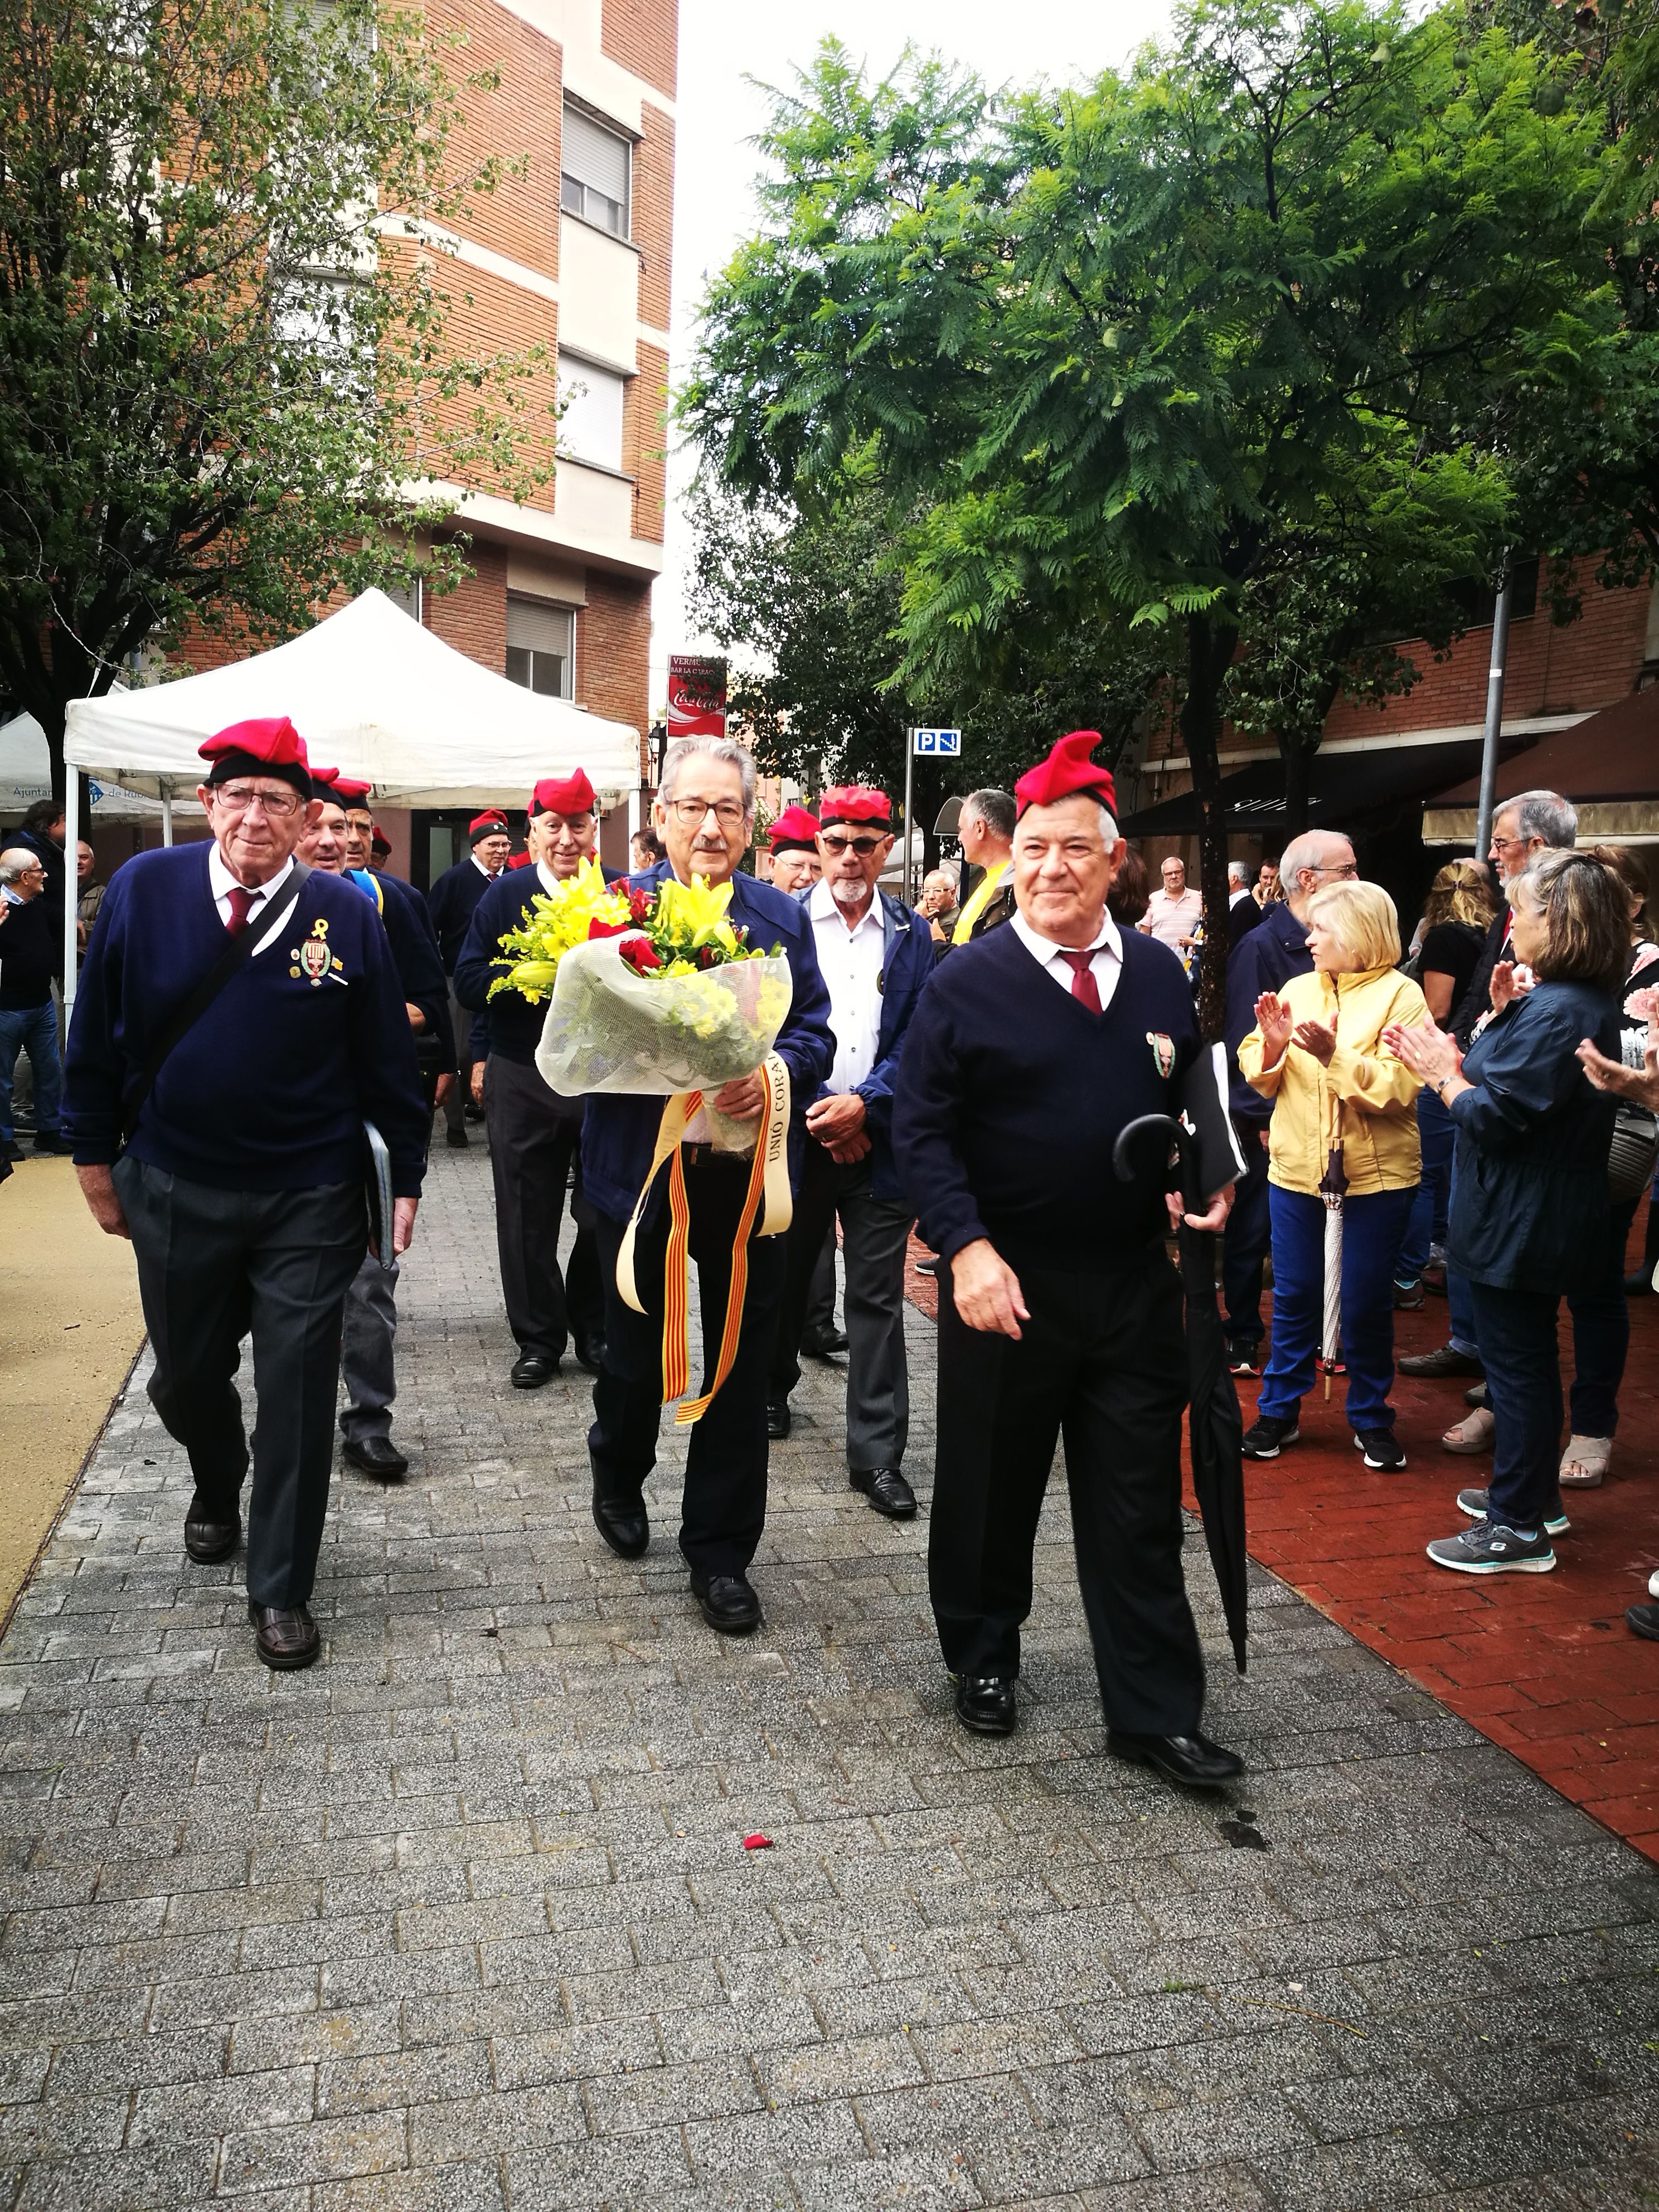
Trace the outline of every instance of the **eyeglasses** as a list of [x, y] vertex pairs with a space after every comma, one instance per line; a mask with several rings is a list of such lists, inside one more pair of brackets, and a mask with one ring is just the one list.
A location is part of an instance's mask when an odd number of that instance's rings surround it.
[[242, 785], [228, 784], [213, 787], [216, 802], [232, 813], [246, 813], [257, 806], [272, 819], [290, 819], [304, 803], [295, 793], [271, 793]]
[[1336, 864], [1316, 867], [1313, 872], [1318, 874], [1334, 876], [1340, 879], [1357, 878], [1358, 872], [1357, 863], [1352, 861], [1343, 864]]
[[862, 837], [851, 839], [820, 833], [820, 842], [824, 852], [833, 857], [838, 857], [851, 850], [862, 859], [878, 851], [885, 841], [879, 837]]
[[729, 831], [740, 826], [748, 811], [739, 804], [727, 799], [716, 802], [700, 798], [688, 797], [671, 799], [664, 803], [683, 826], [698, 828], [710, 813], [714, 814], [722, 829]]

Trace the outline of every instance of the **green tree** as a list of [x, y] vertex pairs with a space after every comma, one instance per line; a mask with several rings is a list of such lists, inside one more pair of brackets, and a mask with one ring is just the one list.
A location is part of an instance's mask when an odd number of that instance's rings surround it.
[[193, 625], [259, 638], [291, 633], [332, 589], [428, 573], [441, 586], [457, 572], [457, 546], [422, 556], [410, 532], [452, 512], [452, 499], [409, 489], [469, 478], [522, 493], [552, 465], [551, 374], [535, 353], [473, 358], [452, 343], [444, 258], [432, 229], [501, 173], [498, 163], [451, 173], [458, 101], [443, 47], [416, 15], [376, 9], [375, 0], [0, 0], [0, 689], [46, 726], [58, 793], [66, 703], [106, 690], [134, 649]]
[[1168, 674], [1157, 641], [1118, 627], [1115, 641], [1093, 626], [1085, 635], [1027, 639], [1010, 631], [964, 690], [908, 701], [898, 679], [902, 569], [896, 556], [886, 498], [875, 482], [845, 477], [834, 500], [802, 508], [769, 499], [747, 503], [704, 471], [689, 502], [694, 567], [688, 611], [728, 653], [727, 705], [751, 738], [763, 764], [815, 788], [854, 780], [897, 792], [903, 787], [905, 731], [912, 723], [961, 722], [964, 735], [960, 761], [915, 763], [916, 817], [926, 829], [951, 791], [1011, 784], [1066, 728], [1098, 726], [1115, 765]]
[[[1398, 7], [1238, 0], [1179, 15], [1173, 44], [1077, 95], [1029, 94], [994, 118], [969, 83], [914, 62], [871, 91], [832, 46], [761, 142], [782, 173], [763, 202], [769, 224], [712, 287], [684, 417], [734, 485], [787, 495], [872, 441], [902, 514], [904, 683], [933, 689], [963, 681], [1013, 625], [1072, 629], [1123, 619], [1177, 640], [1179, 716], [1203, 823], [1202, 890], [1212, 915], [1226, 910], [1218, 744], [1249, 584], [1401, 442], [1460, 459], [1472, 482], [1504, 441], [1540, 359], [1583, 353], [1593, 338], [1606, 274], [1583, 231], [1601, 150], [1580, 115], [1539, 98], [1548, 73], [1497, 28], [1465, 45], [1443, 16], [1413, 26]], [[1212, 1033], [1221, 1021], [1219, 972], [1208, 975], [1203, 1014]]]

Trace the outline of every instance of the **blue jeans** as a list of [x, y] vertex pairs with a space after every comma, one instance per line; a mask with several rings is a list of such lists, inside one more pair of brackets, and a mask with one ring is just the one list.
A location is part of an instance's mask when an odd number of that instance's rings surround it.
[[1559, 1462], [1563, 1412], [1563, 1394], [1557, 1340], [1558, 1294], [1516, 1291], [1470, 1282], [1468, 1285], [1495, 1421], [1493, 1466], [1489, 1486], [1489, 1519], [1521, 1530], [1536, 1530], [1559, 1498]]
[[1416, 1281], [1427, 1263], [1431, 1245], [1443, 1245], [1447, 1231], [1455, 1126], [1438, 1094], [1425, 1087], [1417, 1097], [1417, 1121], [1421, 1154], [1421, 1178], [1397, 1267], [1398, 1279], [1402, 1282]]
[[1611, 1208], [1594, 1283], [1568, 1296], [1573, 1327], [1575, 1377], [1571, 1389], [1571, 1427], [1575, 1435], [1605, 1438], [1616, 1433], [1619, 1395], [1630, 1339], [1630, 1320], [1624, 1284], [1626, 1245], [1639, 1201], [1639, 1196], [1614, 1203]]
[[1246, 1176], [1238, 1184], [1223, 1241], [1222, 1267], [1225, 1308], [1225, 1331], [1229, 1339], [1253, 1348], [1260, 1344], [1263, 1333], [1260, 1310], [1263, 1268], [1271, 1238], [1267, 1149], [1261, 1140], [1264, 1129], [1234, 1118], [1234, 1130], [1246, 1164]]
[[39, 1008], [0, 1010], [0, 1144], [13, 1142], [12, 1098], [14, 1071], [20, 1049], [27, 1051], [33, 1073], [36, 1133], [59, 1133], [62, 1076], [58, 1047], [56, 1009], [50, 1000]]
[[[1347, 1198], [1343, 1207], [1340, 1320], [1342, 1348], [1347, 1370], [1346, 1415], [1356, 1432], [1393, 1427], [1394, 1415], [1388, 1399], [1394, 1375], [1393, 1294], [1395, 1265], [1416, 1194], [1414, 1187]], [[1294, 1419], [1300, 1400], [1313, 1385], [1322, 1331], [1326, 1209], [1321, 1198], [1270, 1188], [1273, 1293], [1272, 1348], [1258, 1402], [1258, 1413], [1279, 1419]]]
[[[1468, 1279], [1449, 1266], [1446, 1273], [1446, 1288], [1449, 1309], [1449, 1341], [1453, 1348], [1473, 1358], [1481, 1357], [1477, 1321]], [[1449, 1175], [1449, 1194], [1455, 1189], [1455, 1164]]]

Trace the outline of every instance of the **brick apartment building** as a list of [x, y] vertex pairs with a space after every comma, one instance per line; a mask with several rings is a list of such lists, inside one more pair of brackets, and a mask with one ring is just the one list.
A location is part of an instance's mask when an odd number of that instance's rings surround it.
[[[1352, 830], [1370, 851], [1370, 872], [1406, 892], [1452, 853], [1422, 846], [1424, 803], [1478, 772], [1492, 636], [1490, 619], [1467, 630], [1441, 661], [1419, 640], [1403, 647], [1421, 672], [1414, 688], [1380, 707], [1341, 703], [1332, 712], [1315, 769], [1313, 818]], [[1659, 679], [1659, 586], [1609, 592], [1598, 587], [1585, 564], [1583, 617], [1563, 629], [1537, 603], [1535, 565], [1519, 573], [1510, 631], [1502, 728], [1506, 752], [1571, 726]], [[1118, 779], [1127, 822], [1141, 827], [1141, 849], [1152, 864], [1175, 850], [1195, 870], [1198, 842], [1175, 802], [1191, 789], [1190, 770], [1176, 727], [1156, 726]], [[1230, 854], [1252, 863], [1282, 843], [1282, 773], [1273, 744], [1228, 735], [1220, 755], [1231, 809]]]
[[[461, 342], [479, 352], [544, 347], [564, 397], [554, 479], [523, 505], [460, 485], [454, 524], [470, 539], [469, 574], [453, 592], [410, 596], [404, 604], [445, 641], [513, 680], [635, 726], [641, 733], [641, 781], [646, 773], [652, 585], [664, 565], [665, 416], [670, 319], [678, 0], [428, 0], [433, 27], [465, 38], [456, 70], [493, 80], [495, 89], [468, 88], [455, 158], [467, 165], [492, 152], [515, 164], [493, 193], [476, 197], [441, 272]], [[391, 808], [380, 817], [392, 842], [392, 867], [422, 886], [464, 852], [466, 811], [426, 814]], [[160, 830], [94, 825], [92, 837], [103, 877]], [[602, 842], [606, 860], [622, 865], [638, 800], [606, 818]], [[185, 641], [184, 656], [202, 667], [235, 655], [232, 641]], [[179, 836], [204, 834], [191, 809], [180, 813]]]

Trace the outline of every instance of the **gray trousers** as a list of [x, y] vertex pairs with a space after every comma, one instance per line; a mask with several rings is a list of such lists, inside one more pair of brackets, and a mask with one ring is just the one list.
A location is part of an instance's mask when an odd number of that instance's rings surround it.
[[397, 1323], [396, 1291], [400, 1269], [396, 1263], [387, 1271], [372, 1252], [366, 1254], [348, 1289], [344, 1309], [341, 1365], [347, 1403], [339, 1416], [339, 1426], [348, 1443], [360, 1443], [369, 1438], [389, 1438], [396, 1391], [394, 1353]]
[[908, 1439], [908, 1395], [903, 1310], [904, 1270], [912, 1214], [907, 1206], [873, 1195], [869, 1159], [838, 1166], [823, 1147], [809, 1141], [788, 1240], [787, 1271], [767, 1395], [774, 1402], [786, 1399], [800, 1377], [797, 1352], [827, 1234], [840, 1219], [845, 1273], [844, 1326], [849, 1340], [846, 1426], [848, 1465], [855, 1472], [902, 1466]]
[[465, 1127], [465, 1109], [471, 1102], [471, 1049], [470, 1042], [475, 1016], [458, 1001], [452, 976], [447, 982], [448, 1007], [456, 1050], [458, 1067], [457, 1078], [445, 1101], [443, 1109], [447, 1127], [453, 1130]]
[[820, 1342], [835, 1329], [836, 1288], [836, 1242], [832, 1224], [811, 1278], [803, 1331]]
[[156, 1363], [148, 1392], [168, 1432], [186, 1449], [199, 1497], [228, 1515], [236, 1510], [250, 1459], [235, 1378], [243, 1337], [251, 1332], [258, 1415], [252, 1441], [252, 1484], [247, 1514], [247, 1592], [252, 1601], [274, 1607], [304, 1604], [312, 1593], [331, 1477], [343, 1300], [366, 1249], [367, 1221], [362, 1190], [356, 1182], [273, 1194], [223, 1190], [179, 1178], [128, 1155], [114, 1169], [115, 1186], [133, 1243], [144, 1316]]

